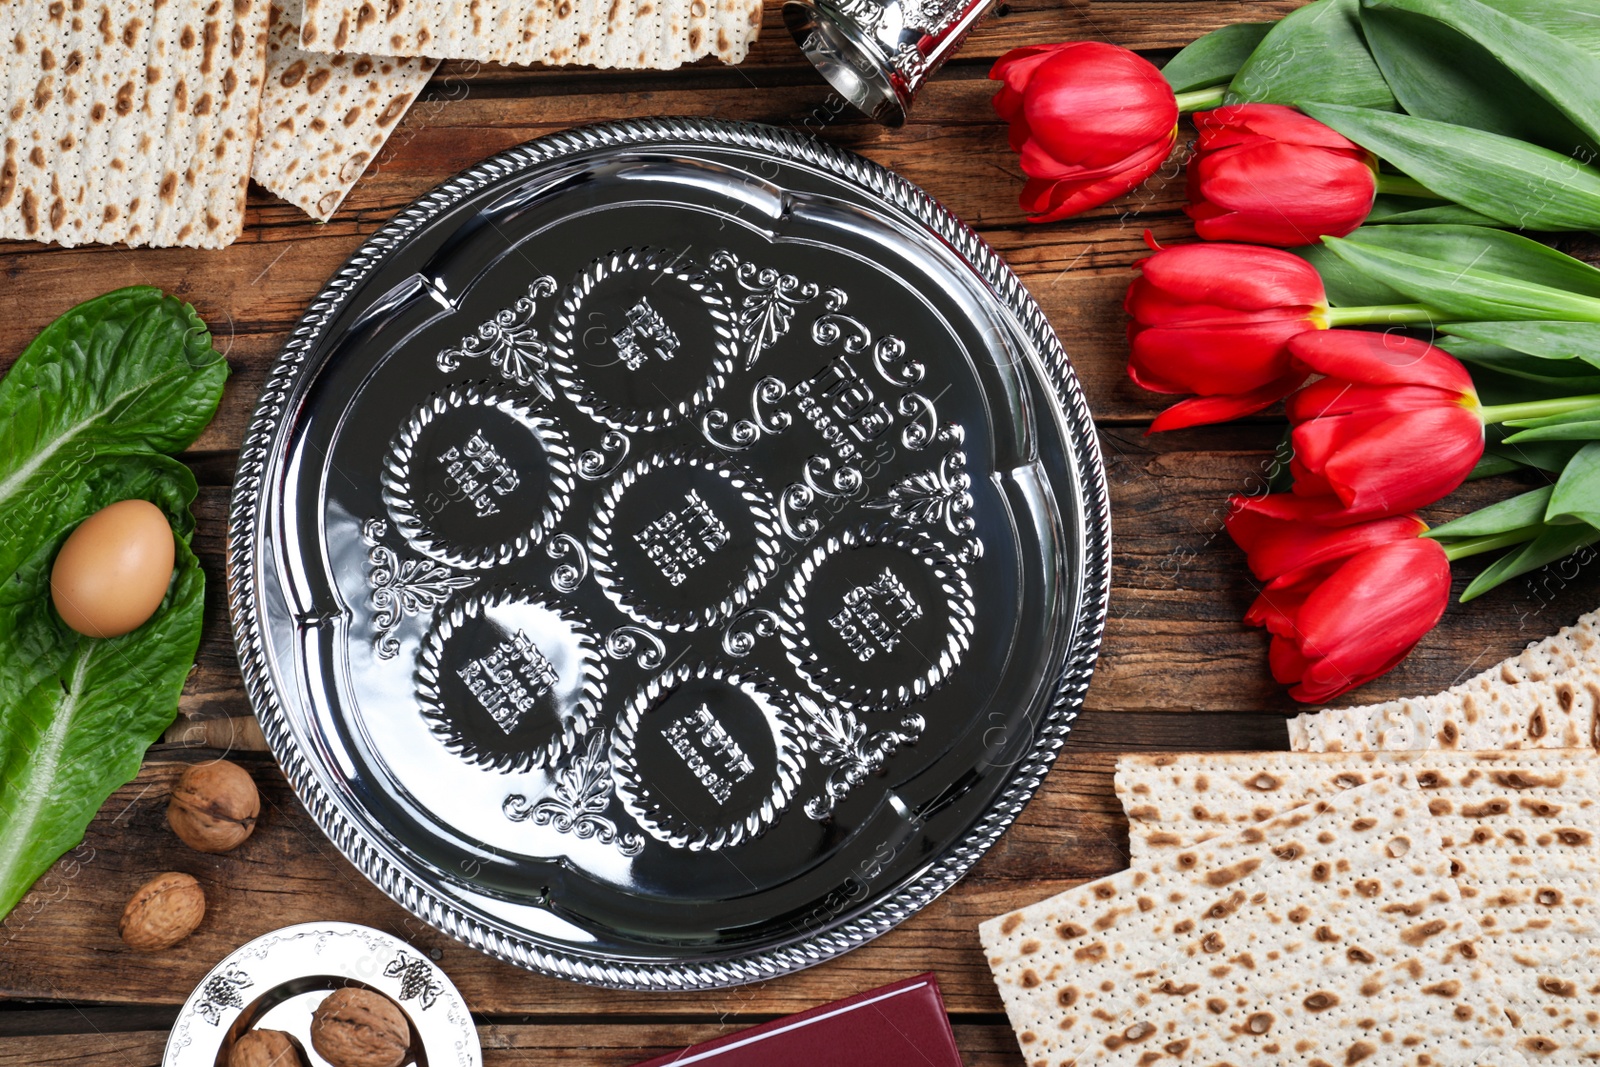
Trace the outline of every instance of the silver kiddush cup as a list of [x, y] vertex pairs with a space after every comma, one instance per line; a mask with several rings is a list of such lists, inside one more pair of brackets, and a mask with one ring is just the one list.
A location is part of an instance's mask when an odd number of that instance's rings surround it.
[[809, 59], [843, 97], [877, 121], [890, 126], [902, 125], [919, 89], [958, 48], [968, 32], [988, 11], [995, 0], [787, 0], [784, 6], [784, 20]]

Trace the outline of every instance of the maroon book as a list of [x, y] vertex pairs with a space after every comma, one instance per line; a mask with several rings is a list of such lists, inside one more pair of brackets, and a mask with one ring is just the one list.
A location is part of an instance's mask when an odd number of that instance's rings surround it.
[[640, 1067], [684, 1067], [693, 1063], [710, 1067], [961, 1067], [961, 1060], [934, 974], [930, 972], [701, 1044], [635, 1066]]

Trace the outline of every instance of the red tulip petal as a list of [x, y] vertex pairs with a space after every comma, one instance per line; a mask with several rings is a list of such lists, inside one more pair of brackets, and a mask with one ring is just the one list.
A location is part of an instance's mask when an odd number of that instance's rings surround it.
[[1294, 685], [1312, 668], [1312, 661], [1302, 654], [1297, 643], [1292, 638], [1282, 637], [1273, 637], [1269, 650], [1269, 668], [1274, 679], [1283, 685]]
[[1437, 623], [1447, 605], [1450, 589], [1449, 565], [1443, 549], [1434, 541], [1417, 538], [1367, 550], [1351, 558], [1331, 574], [1306, 599], [1295, 616], [1301, 653], [1312, 661], [1294, 695], [1298, 700], [1321, 701], [1357, 686], [1390, 669]]
[[1165, 141], [1177, 124], [1178, 112], [1174, 93], [1155, 67], [1127, 49], [1101, 42], [1072, 42], [1034, 69], [1025, 94], [1025, 112], [1042, 150], [1058, 160], [1094, 167], [1109, 166], [1155, 141]]
[[1155, 391], [1194, 393], [1203, 396], [1248, 394], [1280, 382], [1294, 367], [1283, 342], [1298, 331], [1295, 323], [1245, 323], [1234, 326], [1142, 329], [1135, 335], [1130, 352], [1130, 373], [1136, 381], [1156, 383], [1166, 386]]
[[[1263, 581], [1300, 579], [1306, 569], [1321, 567], [1379, 545], [1416, 538], [1428, 528], [1414, 515], [1398, 516], [1341, 527], [1317, 526], [1309, 515], [1299, 521], [1283, 522], [1266, 517], [1257, 512], [1241, 512], [1229, 518], [1227, 529], [1234, 540], [1246, 549], [1251, 573]], [[1313, 507], [1326, 505], [1333, 501], [1299, 498]]]
[[1361, 148], [1329, 127], [1290, 107], [1276, 104], [1248, 103], [1227, 106], [1195, 114], [1193, 118], [1199, 137], [1201, 149], [1207, 151], [1230, 145], [1254, 143], [1265, 140], [1345, 151], [1361, 152]]
[[1306, 378], [1306, 373], [1295, 368], [1277, 380], [1250, 392], [1233, 395], [1195, 397], [1175, 404], [1158, 415], [1147, 432], [1149, 434], [1227, 421], [1263, 410], [1298, 388]]
[[1190, 200], [1205, 205], [1204, 210], [1186, 209], [1195, 220], [1198, 234], [1208, 240], [1234, 240], [1290, 247], [1311, 244], [1323, 235], [1344, 236], [1359, 226], [1371, 211], [1375, 190], [1374, 175], [1365, 160], [1329, 150], [1272, 143], [1197, 156], [1190, 164]]
[[1303, 337], [1296, 342], [1296, 355], [1309, 366], [1328, 377], [1373, 385], [1425, 385], [1459, 394], [1475, 396], [1470, 376], [1462, 364], [1447, 353], [1426, 342], [1399, 333], [1336, 329], [1324, 331], [1315, 337]]
[[1321, 522], [1348, 522], [1414, 510], [1439, 500], [1460, 486], [1484, 453], [1484, 426], [1475, 414], [1459, 406], [1396, 416], [1349, 442], [1327, 461], [1321, 472], [1346, 508], [1320, 517]]
[[1249, 245], [1200, 243], [1170, 247], [1136, 264], [1144, 277], [1155, 288], [1181, 296], [1185, 302], [1215, 305], [1253, 311], [1291, 307], [1319, 307], [1327, 305], [1320, 276], [1308, 262], [1283, 250]]

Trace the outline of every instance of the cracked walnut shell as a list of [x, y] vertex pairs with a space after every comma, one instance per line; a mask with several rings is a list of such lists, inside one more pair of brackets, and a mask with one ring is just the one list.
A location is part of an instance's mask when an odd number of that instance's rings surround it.
[[158, 875], [141, 886], [127, 903], [118, 925], [119, 935], [129, 947], [139, 951], [158, 951], [168, 948], [182, 940], [196, 929], [204, 917], [206, 903], [204, 893], [196, 879], [185, 873], [167, 872]]
[[334, 1067], [398, 1067], [404, 1061], [411, 1039], [409, 1022], [402, 1010], [387, 997], [363, 988], [347, 987], [336, 990], [321, 1003], [313, 1015], [311, 1033], [313, 1049]]
[[167, 822], [182, 841], [199, 852], [216, 853], [229, 851], [245, 841], [254, 830], [260, 809], [259, 792], [247, 771], [228, 760], [214, 760], [189, 766], [172, 790], [167, 810]]

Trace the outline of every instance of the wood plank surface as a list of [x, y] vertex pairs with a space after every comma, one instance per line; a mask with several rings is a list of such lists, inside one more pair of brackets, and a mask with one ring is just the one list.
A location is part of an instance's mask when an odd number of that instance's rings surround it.
[[[1030, 226], [1016, 204], [1022, 176], [990, 104], [989, 64], [1009, 48], [1071, 38], [1110, 39], [1159, 60], [1201, 34], [1229, 22], [1277, 18], [1301, 0], [1013, 0], [1000, 6], [924, 93], [905, 128], [890, 131], [855, 117], [808, 66], [783, 28], [777, 0], [769, 0], [762, 35], [748, 62], [734, 69], [710, 62], [671, 72], [609, 72], [446, 63], [334, 219], [321, 225], [252, 187], [245, 236], [225, 252], [0, 245], [0, 371], [43, 326], [73, 304], [124, 284], [156, 284], [195, 303], [234, 370], [219, 415], [186, 459], [201, 479], [196, 547], [209, 579], [205, 636], [175, 724], [134, 781], [116, 792], [95, 819], [83, 844], [51, 870], [0, 927], [0, 1064], [157, 1064], [175, 1008], [219, 957], [250, 938], [290, 922], [341, 918], [385, 929], [435, 956], [479, 1015], [486, 1063], [624, 1064], [928, 969], [938, 971], [968, 1065], [1021, 1064], [978, 947], [976, 925], [986, 917], [1124, 866], [1127, 833], [1109, 782], [1118, 751], [1283, 748], [1283, 717], [1297, 709], [1266, 674], [1264, 635], [1239, 623], [1255, 589], [1221, 523], [1228, 494], [1263, 492], [1282, 421], [1273, 417], [1147, 439], [1142, 428], [1163, 403], [1128, 382], [1121, 298], [1148, 231], [1162, 242], [1193, 237], [1182, 211], [1182, 151], [1144, 189], [1066, 224]], [[918, 183], [973, 226], [1003, 254], [1044, 308], [1073, 358], [1098, 422], [1114, 506], [1114, 588], [1103, 654], [1088, 701], [1062, 757], [1018, 822], [962, 882], [911, 920], [868, 946], [808, 971], [742, 989], [688, 995], [613, 993], [528, 974], [451, 941], [390, 902], [331, 847], [285, 784], [254, 722], [233, 654], [224, 594], [226, 514], [238, 447], [269, 366], [314, 294], [365, 239], [404, 205], [461, 169], [531, 138], [589, 122], [691, 114], [771, 123], [856, 151]], [[1595, 564], [1533, 576], [1451, 612], [1401, 668], [1352, 696], [1366, 701], [1438, 689], [1509, 654], [1596, 606]], [[225, 751], [254, 773], [266, 801], [261, 829], [236, 853], [209, 857], [184, 848], [163, 824], [167, 793], [183, 766]], [[208, 917], [194, 937], [168, 953], [134, 955], [116, 939], [115, 922], [128, 893], [156, 871], [193, 872], [208, 891]], [[1429, 518], [1444, 519], [1511, 491], [1506, 480], [1470, 486]], [[1475, 570], [1458, 567], [1458, 591]]]

